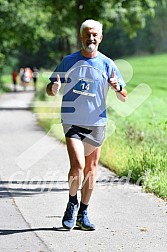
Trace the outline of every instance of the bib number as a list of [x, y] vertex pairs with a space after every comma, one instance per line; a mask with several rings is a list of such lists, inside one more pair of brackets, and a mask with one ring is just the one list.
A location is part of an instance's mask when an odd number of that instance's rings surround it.
[[73, 92], [77, 94], [89, 96], [94, 97], [96, 96], [96, 92], [97, 88], [96, 82], [90, 79], [80, 79], [78, 83], [75, 86], [73, 90]]

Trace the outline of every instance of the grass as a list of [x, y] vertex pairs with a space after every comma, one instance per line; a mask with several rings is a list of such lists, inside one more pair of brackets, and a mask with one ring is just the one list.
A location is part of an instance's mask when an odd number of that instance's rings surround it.
[[7, 83], [11, 83], [12, 81], [12, 79], [10, 75], [9, 74], [5, 74], [5, 76], [4, 74], [0, 80], [0, 94], [7, 92], [10, 92], [10, 88], [9, 88], [4, 84]]
[[[131, 181], [141, 185], [147, 192], [151, 192], [164, 199], [167, 199], [167, 156], [166, 152], [167, 146], [167, 127], [166, 108], [167, 100], [166, 96], [167, 86], [167, 74], [166, 70], [167, 60], [167, 54], [157, 55], [133, 57], [126, 59], [131, 65], [133, 69], [133, 77], [127, 84], [127, 89], [130, 94], [139, 84], [144, 83], [148, 86], [152, 93], [138, 107], [133, 110], [139, 98], [143, 98], [147, 93], [143, 91], [135, 97], [133, 103], [130, 107], [131, 111], [132, 112], [123, 116], [119, 114], [120, 108], [123, 109], [127, 105], [124, 103], [118, 103], [116, 109], [112, 105], [116, 103], [115, 93], [112, 91], [109, 92], [107, 102], [107, 108], [108, 120], [106, 138], [105, 142], [103, 144], [100, 159], [101, 163], [116, 173], [119, 177], [128, 176], [130, 171], [131, 177]], [[38, 91], [36, 97], [36, 101], [40, 100], [45, 101], [44, 106], [34, 106], [34, 113], [36, 113], [40, 125], [42, 125], [48, 133], [54, 136], [58, 139], [64, 142], [64, 139], [62, 129], [60, 125], [60, 96], [54, 97], [48, 97], [45, 93], [45, 87], [48, 82], [48, 78], [43, 78], [41, 74], [40, 79], [41, 87]]]
[[10, 76], [7, 72], [6, 74], [3, 74], [2, 77], [2, 83], [9, 83], [7, 84], [12, 83], [12, 73]]
[[[167, 129], [166, 106], [167, 102], [166, 93], [167, 89], [166, 76], [167, 55], [154, 55], [156, 56], [135, 57], [126, 59], [132, 65], [134, 72], [132, 80], [127, 85], [127, 89], [129, 93], [132, 92], [135, 87], [141, 83], [146, 83], [151, 88], [152, 92], [150, 96], [136, 109], [129, 116], [123, 117], [119, 116], [116, 112], [109, 109], [108, 112], [109, 118], [113, 120], [116, 125], [116, 129], [113, 135], [104, 142], [101, 155], [101, 162], [105, 165], [113, 170], [120, 176], [127, 176], [129, 171], [131, 171], [131, 180], [134, 182], [140, 181], [140, 184], [144, 187], [146, 191], [153, 192], [158, 196], [165, 199], [167, 198], [167, 184], [165, 178], [167, 178], [167, 156], [166, 152], [167, 146]], [[109, 95], [109, 100], [113, 99], [111, 92]]]

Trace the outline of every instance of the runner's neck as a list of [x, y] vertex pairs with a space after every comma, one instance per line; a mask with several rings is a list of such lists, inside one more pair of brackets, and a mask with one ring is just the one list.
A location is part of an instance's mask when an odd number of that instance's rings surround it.
[[84, 57], [89, 58], [93, 58], [97, 56], [98, 52], [97, 50], [96, 50], [91, 53], [88, 52], [82, 48], [81, 51], [81, 53]]

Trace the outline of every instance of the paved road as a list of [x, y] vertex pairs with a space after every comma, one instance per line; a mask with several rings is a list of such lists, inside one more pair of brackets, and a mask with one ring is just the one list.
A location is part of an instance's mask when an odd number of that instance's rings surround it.
[[99, 251], [115, 252], [119, 251], [130, 252], [154, 252], [156, 251], [167, 252], [167, 210], [166, 203], [151, 194], [146, 194], [138, 186], [120, 182], [113, 173], [100, 166], [98, 168], [97, 181], [96, 188], [93, 195], [89, 209], [90, 219], [97, 225], [97, 230], [92, 232], [86, 232], [76, 229], [69, 231], [65, 231], [61, 226], [61, 220], [66, 204], [68, 197], [67, 175], [69, 164], [65, 146], [46, 134], [37, 124], [35, 117], [30, 110], [27, 109], [33, 97], [33, 91], [4, 94], [0, 99], [0, 211], [0, 251], [11, 252], [55, 252], [94, 252]]

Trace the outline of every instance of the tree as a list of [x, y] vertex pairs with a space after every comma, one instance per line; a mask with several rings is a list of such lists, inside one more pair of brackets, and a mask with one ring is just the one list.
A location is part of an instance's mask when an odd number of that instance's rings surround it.
[[[156, 0], [109, 0], [73, 0], [69, 1], [65, 0], [63, 2], [59, 0], [55, 2], [54, 0], [48, 0], [52, 10], [52, 22], [54, 19], [59, 26], [58, 32], [60, 32], [60, 36], [69, 37], [70, 33], [77, 35], [78, 39], [79, 37], [79, 33], [80, 25], [84, 20], [92, 18], [101, 21], [104, 25], [104, 29], [107, 30], [111, 29], [114, 25], [118, 23], [122, 23], [125, 31], [132, 37], [136, 35], [136, 31], [141, 28], [145, 27], [145, 21], [147, 16], [154, 16], [155, 9], [156, 5]], [[77, 47], [80, 48], [80, 44], [79, 38], [77, 42]], [[161, 3], [164, 0], [160, 0]]]
[[41, 37], [45, 37], [47, 31], [47, 38], [51, 38], [53, 34], [49, 31], [48, 26], [48, 21], [50, 17], [50, 9], [43, 5], [41, 1], [31, 0], [32, 1], [24, 0], [13, 1], [11, 0], [0, 0], [0, 59], [0, 69], [4, 66], [5, 61], [12, 52], [18, 49], [20, 45], [31, 48], [33, 50], [38, 49], [38, 42]]
[[[80, 47], [79, 38], [79, 31], [80, 25], [85, 19], [92, 18], [101, 21], [104, 25], [104, 31], [111, 30], [113, 26], [118, 23], [123, 24], [123, 28], [130, 36], [134, 36], [136, 32], [139, 28], [144, 27], [146, 18], [149, 15], [153, 16], [156, 4], [156, 0], [96, 0], [50, 0], [43, 0], [39, 1], [35, 0], [19, 0], [15, 1], [9, 0], [0, 0], [0, 68], [3, 67], [5, 59], [15, 51], [19, 51], [20, 48], [27, 48], [33, 52], [38, 50], [41, 44], [42, 43], [47, 44], [55, 42], [57, 46], [58, 57], [65, 53], [70, 53], [72, 50]], [[48, 53], [54, 57], [55, 52]]]
[[163, 4], [158, 2], [155, 10], [155, 14], [154, 18], [147, 16], [146, 19], [146, 24], [144, 28], [136, 30], [136, 36], [130, 39], [126, 31], [125, 33], [123, 22], [116, 24], [113, 28], [108, 31], [105, 31], [104, 34], [105, 39], [100, 46], [100, 50], [105, 54], [110, 57], [115, 58], [121, 57], [127, 55], [139, 54], [163, 52], [167, 52], [167, 0], [165, 0]]

